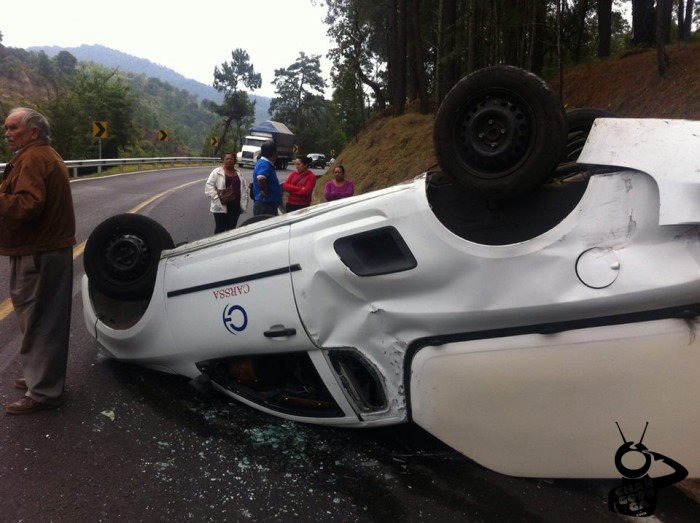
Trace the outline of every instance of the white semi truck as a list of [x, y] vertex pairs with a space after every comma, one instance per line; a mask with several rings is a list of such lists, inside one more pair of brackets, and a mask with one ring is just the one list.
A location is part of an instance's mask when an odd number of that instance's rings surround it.
[[267, 121], [250, 129], [249, 135], [245, 136], [241, 151], [237, 153], [237, 162], [240, 167], [254, 167], [260, 153], [261, 145], [267, 141], [274, 141], [277, 147], [277, 159], [275, 167], [279, 169], [286, 169], [288, 164], [293, 159], [294, 135], [285, 125], [279, 122], [271, 121]]

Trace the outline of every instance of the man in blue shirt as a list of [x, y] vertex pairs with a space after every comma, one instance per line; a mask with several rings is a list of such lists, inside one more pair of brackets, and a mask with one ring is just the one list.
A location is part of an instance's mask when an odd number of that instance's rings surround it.
[[276, 145], [271, 140], [262, 144], [260, 157], [255, 166], [253, 173], [254, 202], [253, 213], [254, 216], [263, 215], [277, 215], [282, 202], [282, 191], [274, 165], [277, 157]]

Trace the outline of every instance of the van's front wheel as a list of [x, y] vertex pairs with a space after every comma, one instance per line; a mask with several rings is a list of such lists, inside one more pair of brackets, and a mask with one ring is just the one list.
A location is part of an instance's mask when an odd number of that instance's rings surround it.
[[136, 214], [121, 214], [112, 217], [99, 224], [90, 235], [86, 243], [84, 255], [84, 268], [92, 286], [110, 298], [121, 300], [135, 300], [150, 298], [154, 287], [161, 251], [175, 247], [173, 241], [166, 229], [150, 218]]

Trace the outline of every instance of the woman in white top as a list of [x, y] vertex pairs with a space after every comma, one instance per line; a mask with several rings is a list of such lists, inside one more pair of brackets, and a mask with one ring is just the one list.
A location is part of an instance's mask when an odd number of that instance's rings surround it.
[[[236, 228], [240, 213], [246, 211], [248, 199], [248, 185], [239, 172], [235, 169], [236, 161], [235, 153], [227, 152], [224, 157], [224, 165], [216, 168], [210, 174], [205, 185], [205, 195], [211, 199], [210, 209], [214, 216], [215, 224], [215, 234]], [[221, 192], [232, 189], [233, 195], [227, 204], [223, 204], [220, 199]]]

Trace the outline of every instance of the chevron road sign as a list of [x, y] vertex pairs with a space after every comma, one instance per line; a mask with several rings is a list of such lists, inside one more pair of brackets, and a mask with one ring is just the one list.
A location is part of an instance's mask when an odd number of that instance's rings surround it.
[[106, 138], [108, 135], [108, 125], [107, 121], [92, 121], [92, 131], [93, 137], [102, 138]]

